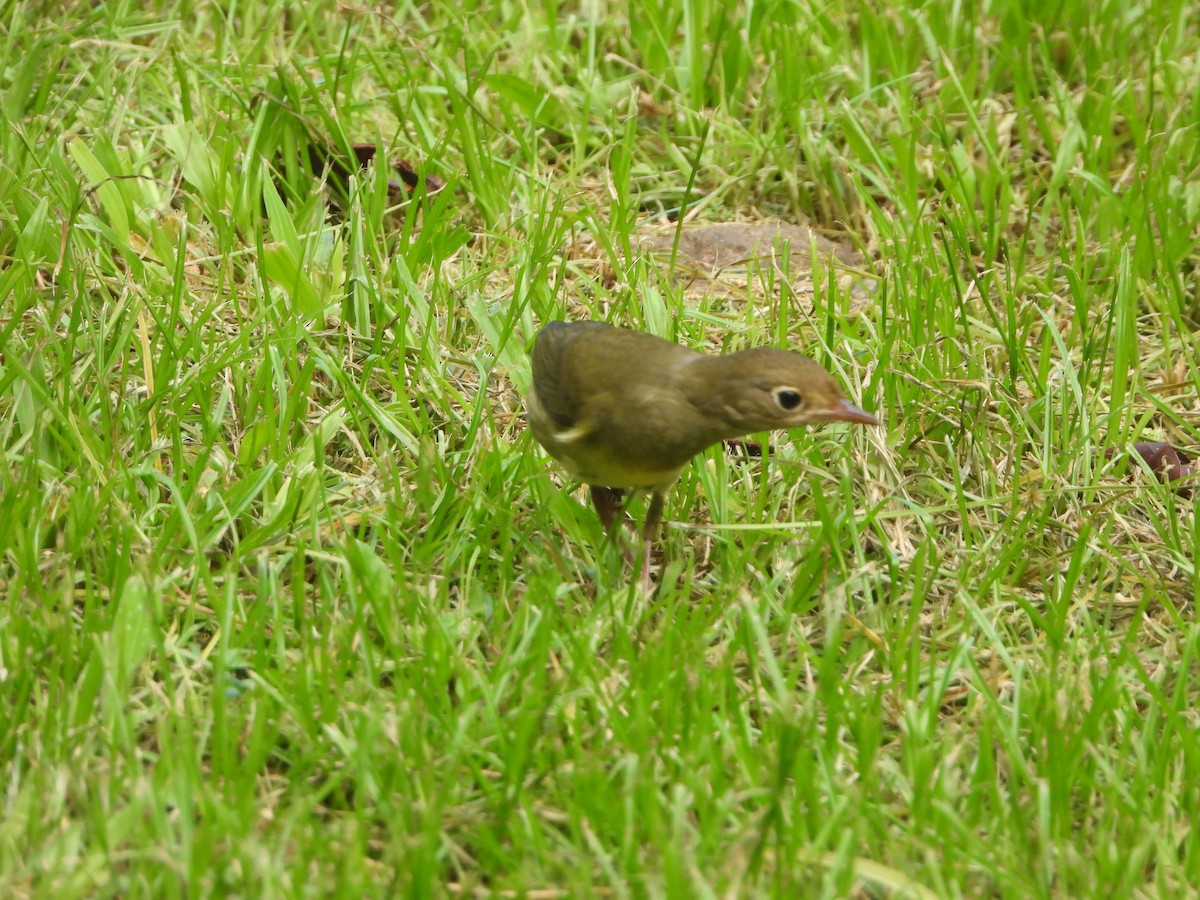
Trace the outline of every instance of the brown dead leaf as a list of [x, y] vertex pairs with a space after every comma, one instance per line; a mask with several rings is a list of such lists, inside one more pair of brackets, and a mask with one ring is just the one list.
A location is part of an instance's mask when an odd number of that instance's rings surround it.
[[[1141, 457], [1147, 467], [1166, 483], [1176, 482], [1185, 479], [1193, 479], [1200, 474], [1200, 465], [1195, 464], [1190, 456], [1166, 442], [1139, 442], [1134, 444], [1131, 453]], [[1185, 497], [1191, 497], [1191, 485], [1179, 485], [1175, 489]], [[1107, 458], [1114, 457], [1114, 449], [1109, 449], [1106, 453]]]
[[765, 446], [760, 442], [746, 440], [740, 439], [726, 439], [723, 443], [727, 453], [734, 456], [741, 456], [747, 458], [761, 458], [764, 454], [769, 455], [773, 452], [773, 447], [769, 444]]
[[[390, 168], [400, 177], [388, 179], [388, 196], [397, 202], [405, 198], [406, 190], [413, 190], [423, 179], [426, 195], [433, 195], [445, 187], [445, 181], [434, 175], [420, 175], [414, 165], [406, 159], [396, 159]], [[343, 192], [347, 191], [351, 170], [350, 164], [329, 145], [314, 141], [308, 144], [309, 161], [315, 173], [328, 169], [330, 182]], [[377, 156], [377, 146], [373, 143], [358, 143], [351, 146], [357, 168], [364, 168]]]

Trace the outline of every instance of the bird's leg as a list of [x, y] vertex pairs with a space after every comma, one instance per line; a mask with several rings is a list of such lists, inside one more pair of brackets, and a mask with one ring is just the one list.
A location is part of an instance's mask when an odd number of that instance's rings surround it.
[[651, 552], [653, 543], [657, 537], [661, 524], [665, 497], [663, 492], [659, 490], [652, 491], [651, 500], [643, 527], [643, 537], [644, 549], [641, 579], [642, 590], [645, 595], [650, 595], [650, 572]]
[[590, 490], [591, 497], [601, 523], [607, 534], [611, 535], [617, 514], [621, 508], [622, 491], [620, 489], [591, 485]]
[[[590, 486], [591, 496], [599, 518], [605, 530], [605, 539], [617, 543], [617, 517], [624, 507], [623, 499], [624, 493], [622, 489], [597, 486]], [[632, 554], [628, 547], [623, 542], [619, 542], [622, 554], [626, 561], [632, 562]]]

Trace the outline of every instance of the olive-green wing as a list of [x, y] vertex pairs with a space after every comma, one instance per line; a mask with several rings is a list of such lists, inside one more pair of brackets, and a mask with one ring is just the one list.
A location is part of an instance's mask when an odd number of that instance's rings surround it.
[[548, 324], [537, 334], [532, 353], [533, 382], [540, 406], [560, 429], [569, 429], [576, 425], [584, 402], [581, 392], [580, 377], [589, 369], [587, 345], [576, 344], [579, 340], [615, 329], [605, 323], [588, 321], [566, 323], [556, 321]]

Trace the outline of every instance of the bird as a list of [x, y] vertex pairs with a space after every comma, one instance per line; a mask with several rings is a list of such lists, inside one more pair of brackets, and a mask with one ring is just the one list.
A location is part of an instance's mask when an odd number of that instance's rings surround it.
[[650, 334], [590, 320], [549, 322], [537, 333], [532, 350], [532, 383], [526, 395], [526, 420], [534, 438], [569, 475], [588, 486], [602, 526], [611, 534], [623, 491], [650, 491], [650, 501], [643, 526], [642, 590], [649, 595], [651, 550], [661, 525], [666, 493], [692, 458], [714, 443], [752, 433], [830, 422], [842, 422], [878, 426], [883, 423], [845, 398], [835, 378], [813, 360], [789, 350], [762, 347], [711, 356]]

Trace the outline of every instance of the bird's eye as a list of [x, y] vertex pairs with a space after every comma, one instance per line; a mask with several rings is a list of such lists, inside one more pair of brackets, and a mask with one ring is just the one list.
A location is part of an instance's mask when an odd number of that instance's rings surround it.
[[798, 391], [782, 388], [775, 391], [775, 398], [780, 407], [787, 411], [793, 411], [799, 408], [803, 405], [803, 399]]

